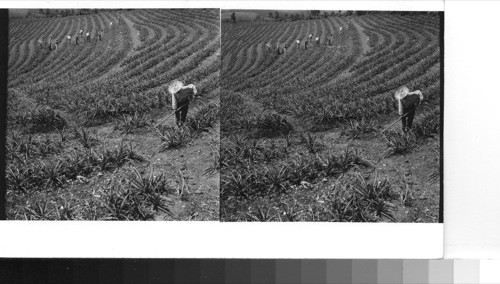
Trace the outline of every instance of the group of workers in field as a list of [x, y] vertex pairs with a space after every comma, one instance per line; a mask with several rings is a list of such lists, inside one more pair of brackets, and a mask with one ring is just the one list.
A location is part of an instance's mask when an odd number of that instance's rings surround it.
[[[90, 42], [93, 36], [91, 30], [84, 31], [82, 28], [77, 34], [73, 36], [68, 34], [65, 39], [70, 46], [74, 38], [74, 44], [77, 46], [86, 42]], [[57, 39], [53, 39], [49, 38], [47, 42], [47, 46], [50, 51], [57, 50], [59, 45], [60, 45], [61, 41]], [[102, 28], [97, 30], [94, 37], [95, 41], [102, 41], [104, 34], [104, 29]], [[40, 38], [37, 42], [40, 49], [43, 48], [43, 40]], [[113, 20], [109, 24], [110, 29], [114, 28], [113, 27]]]
[[[424, 99], [421, 91], [417, 90], [412, 92], [409, 91], [408, 87], [403, 86], [395, 91], [395, 97], [398, 103], [398, 113], [402, 122], [402, 130], [406, 133], [411, 129], [417, 107]], [[319, 35], [314, 38], [314, 34], [309, 34], [304, 42], [304, 49], [307, 50], [314, 45], [318, 47], [321, 45], [321, 39]], [[285, 43], [281, 43], [278, 41], [274, 50], [278, 55], [286, 53], [289, 45]], [[325, 46], [332, 46], [333, 42], [333, 33], [326, 38]], [[273, 49], [270, 43], [266, 43], [266, 48], [268, 53], [272, 53]], [[300, 49], [301, 45], [300, 39], [296, 39], [295, 44], [297, 49]], [[343, 32], [343, 27], [340, 27], [340, 36]]]
[[[306, 40], [304, 40], [304, 49], [307, 50], [312, 47], [315, 46], [319, 47], [321, 44], [321, 38], [318, 34], [315, 38], [312, 33], [307, 36]], [[287, 53], [287, 48], [291, 46], [291, 44], [284, 43], [280, 43], [279, 40], [276, 45], [274, 50], [278, 55]], [[334, 37], [333, 33], [327, 37], [325, 42], [325, 46], [332, 46]], [[273, 51], [272, 45], [270, 43], [266, 43], [266, 48], [268, 53], [272, 53]], [[301, 40], [300, 39], [296, 39], [294, 43], [295, 43], [297, 49], [300, 49], [301, 44]], [[340, 27], [340, 34], [342, 35], [343, 31], [343, 27]]]

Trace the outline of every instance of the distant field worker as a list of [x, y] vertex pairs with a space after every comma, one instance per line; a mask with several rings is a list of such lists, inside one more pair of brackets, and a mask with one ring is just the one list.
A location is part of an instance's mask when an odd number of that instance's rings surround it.
[[38, 39], [37, 43], [38, 47], [38, 48], [42, 48], [43, 44], [42, 43], [42, 39]]
[[59, 44], [58, 40], [55, 40], [54, 46], [55, 44], [55, 50], [57, 50], [58, 46], [58, 42]]
[[49, 50], [52, 50], [52, 41], [50, 37], [48, 40], [48, 44]]
[[272, 49], [271, 51], [271, 47], [270, 43], [267, 43], [266, 46], [268, 53], [271, 53]]
[[79, 43], [80, 36], [78, 33], [75, 37], [75, 42], [78, 47]]
[[331, 35], [327, 38], [328, 44], [328, 46], [331, 46], [332, 44], [333, 34]]
[[305, 50], [308, 50], [309, 41], [305, 41]]
[[280, 46], [281, 46], [279, 42], [279, 40], [276, 45], [276, 49], [278, 56], [280, 53]]
[[397, 89], [395, 93], [395, 97], [398, 102], [398, 113], [402, 118], [402, 127], [404, 133], [411, 129], [413, 121], [417, 106], [423, 101], [423, 97], [422, 92], [418, 90], [410, 92], [407, 86], [403, 86]]
[[320, 37], [316, 37], [315, 39], [317, 47], [318, 46], [320, 46]]
[[308, 39], [311, 43], [313, 35], [312, 33], [308, 36]]
[[83, 36], [83, 29], [81, 29], [79, 33], [82, 38]]
[[296, 41], [297, 48], [300, 48], [300, 41], [298, 38]]
[[114, 27], [113, 26], [113, 21], [111, 21], [109, 25], [110, 25], [110, 28]]
[[87, 32], [86, 35], [87, 42], [90, 42], [91, 36], [90, 32]]
[[198, 92], [195, 86], [191, 84], [185, 86], [181, 81], [175, 80], [168, 88], [168, 92], [171, 94], [172, 108], [175, 112], [176, 119], [176, 123], [178, 127], [182, 126], [186, 121], [186, 119], [189, 107], [189, 102], [196, 96]]
[[286, 43], [284, 43], [282, 44], [283, 54], [287, 53], [286, 52], [286, 50], [287, 46]]
[[71, 43], [71, 36], [69, 35], [67, 36], [68, 44]]
[[101, 29], [98, 33], [98, 37], [99, 41], [102, 41], [103, 30], [101, 27]]

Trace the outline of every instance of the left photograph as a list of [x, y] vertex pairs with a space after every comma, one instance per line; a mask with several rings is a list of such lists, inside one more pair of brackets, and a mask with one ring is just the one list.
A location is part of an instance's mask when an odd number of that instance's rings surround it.
[[149, 10], [67, 9], [9, 9], [8, 111], [6, 151], [6, 206], [7, 220], [104, 220], [219, 221], [219, 135], [220, 131], [219, 104], [221, 54], [220, 41], [220, 9], [153, 9]]

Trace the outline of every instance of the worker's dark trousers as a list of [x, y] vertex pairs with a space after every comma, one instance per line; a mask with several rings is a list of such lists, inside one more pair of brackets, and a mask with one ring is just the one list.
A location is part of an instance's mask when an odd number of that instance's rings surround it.
[[403, 113], [407, 113], [402, 119], [402, 123], [403, 131], [405, 132], [412, 128], [412, 125], [415, 113], [416, 108], [412, 108], [414, 109], [404, 110]]
[[176, 120], [176, 124], [179, 126], [183, 125], [185, 123], [189, 106], [189, 104], [187, 103], [182, 106], [175, 111]]

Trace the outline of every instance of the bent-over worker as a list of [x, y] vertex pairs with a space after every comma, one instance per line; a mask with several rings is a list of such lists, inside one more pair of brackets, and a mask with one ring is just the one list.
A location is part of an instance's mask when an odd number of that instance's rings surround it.
[[412, 125], [417, 106], [423, 101], [423, 97], [422, 92], [418, 90], [411, 92], [409, 90], [406, 86], [403, 86], [397, 89], [395, 93], [395, 97], [398, 102], [398, 113], [402, 118], [402, 126], [403, 132], [406, 132], [412, 128]]
[[181, 81], [174, 81], [168, 88], [169, 93], [171, 94], [172, 108], [175, 111], [176, 123], [178, 127], [182, 126], [186, 121], [186, 119], [189, 107], [189, 102], [196, 96], [198, 92], [195, 86], [191, 84], [184, 86]]

